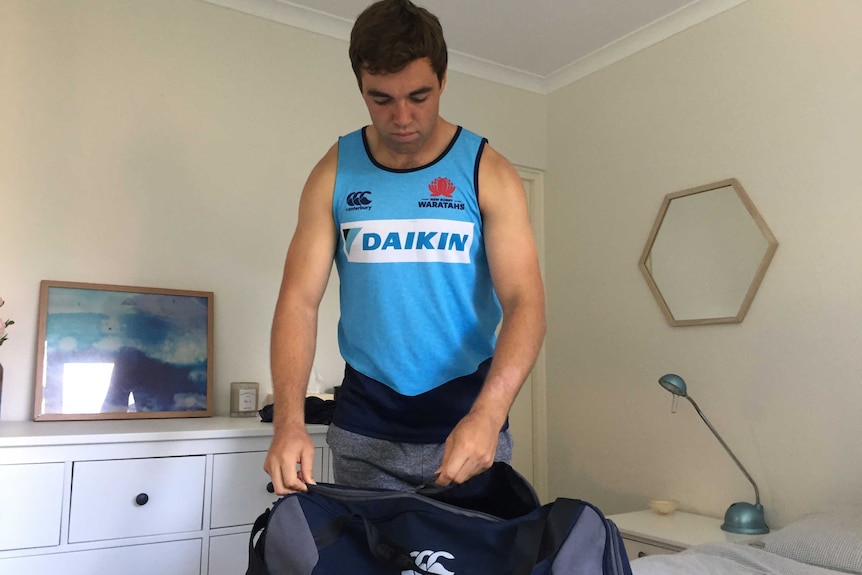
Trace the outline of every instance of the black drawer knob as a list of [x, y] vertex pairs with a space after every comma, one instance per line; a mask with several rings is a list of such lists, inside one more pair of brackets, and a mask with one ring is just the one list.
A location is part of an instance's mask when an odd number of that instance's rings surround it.
[[638, 558], [646, 557], [647, 555], [647, 553], [643, 551], [639, 551], [641, 552], [638, 552]]
[[135, 501], [137, 505], [142, 506], [146, 504], [149, 500], [149, 496], [145, 493], [141, 493], [136, 496]]
[[274, 486], [272, 482], [269, 482], [266, 487], [267, 492], [272, 494], [273, 493], [275, 492]]

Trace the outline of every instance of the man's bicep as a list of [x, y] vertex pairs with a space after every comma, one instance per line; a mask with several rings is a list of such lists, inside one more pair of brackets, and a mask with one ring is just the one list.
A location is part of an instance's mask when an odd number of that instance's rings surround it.
[[543, 290], [535, 246], [531, 228], [513, 224], [498, 233], [491, 231], [487, 240], [488, 259], [494, 286], [498, 296], [505, 309], [509, 301], [527, 296], [536, 296]]
[[299, 208], [296, 228], [292, 237], [285, 262], [284, 277], [282, 288], [293, 291], [293, 295], [307, 300], [316, 305], [322, 296], [328, 282], [337, 243], [337, 237], [331, 206], [335, 175], [335, 167], [331, 151], [313, 170], [303, 190]]
[[484, 176], [485, 182], [480, 182], [483, 198], [482, 207], [486, 248], [493, 281], [499, 297], [504, 305], [508, 298], [542, 290], [536, 247], [530, 220], [525, 190], [517, 172], [505, 159], [498, 155], [490, 158], [488, 169], [480, 172], [480, 177]]

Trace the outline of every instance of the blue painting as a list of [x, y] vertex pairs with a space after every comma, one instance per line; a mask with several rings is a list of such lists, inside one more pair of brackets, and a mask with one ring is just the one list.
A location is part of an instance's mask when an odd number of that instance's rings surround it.
[[43, 282], [40, 315], [40, 346], [35, 419], [52, 419], [150, 417], [182, 417], [211, 415], [212, 293], [82, 284]]

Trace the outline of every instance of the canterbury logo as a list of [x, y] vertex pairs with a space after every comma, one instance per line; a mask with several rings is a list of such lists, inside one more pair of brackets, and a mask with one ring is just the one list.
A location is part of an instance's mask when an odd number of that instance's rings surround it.
[[[431, 573], [437, 575], [455, 575], [455, 573], [445, 568], [440, 562], [440, 559], [453, 560], [454, 556], [448, 552], [442, 551], [436, 552], [429, 550], [423, 551], [414, 551], [409, 554], [413, 557], [417, 568], [422, 570], [422, 573]], [[400, 575], [421, 575], [413, 570], [403, 570]]]
[[366, 196], [371, 195], [371, 191], [356, 191], [358, 192], [353, 192], [348, 195], [346, 201], [349, 206], [357, 207], [370, 205], [372, 200]]
[[438, 177], [431, 182], [428, 187], [431, 193], [431, 198], [442, 196], [447, 198], [451, 198], [456, 188], [452, 181], [447, 178], [442, 177]]

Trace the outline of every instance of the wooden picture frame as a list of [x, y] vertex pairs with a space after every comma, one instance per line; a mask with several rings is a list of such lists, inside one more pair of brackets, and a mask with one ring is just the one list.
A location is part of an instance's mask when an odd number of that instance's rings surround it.
[[42, 280], [40, 287], [34, 411], [34, 421], [64, 420], [210, 417], [213, 413], [213, 293], [208, 292]]

